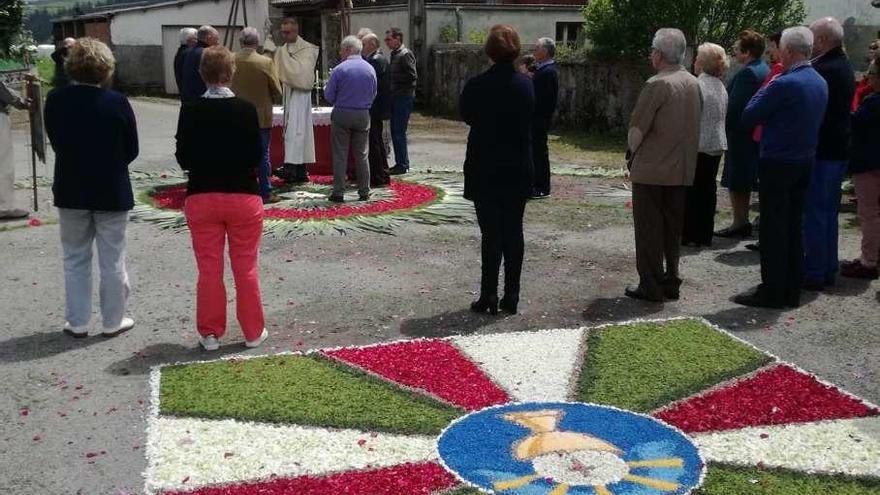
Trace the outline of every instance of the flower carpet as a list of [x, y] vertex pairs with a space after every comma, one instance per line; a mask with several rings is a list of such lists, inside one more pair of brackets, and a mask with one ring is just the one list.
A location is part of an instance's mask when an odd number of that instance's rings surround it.
[[679, 319], [627, 322], [597, 327], [398, 341], [382, 344], [158, 366], [151, 373], [152, 400], [148, 431], [146, 486], [148, 493], [173, 495], [320, 494], [373, 495], [471, 495], [489, 493], [509, 495], [653, 495], [672, 494], [747, 495], [880, 494], [880, 409], [701, 320]]
[[[430, 224], [469, 222], [473, 216], [473, 206], [462, 197], [461, 185], [451, 180], [435, 176], [425, 176], [404, 180], [393, 179], [390, 186], [372, 189], [370, 200], [359, 201], [355, 190], [347, 188], [343, 203], [333, 203], [328, 200], [333, 180], [333, 176], [312, 176], [309, 183], [298, 185], [286, 185], [278, 178], [272, 177], [273, 188], [280, 201], [266, 205], [264, 215], [264, 234], [281, 237], [364, 231], [392, 234], [397, 226], [406, 221]], [[139, 191], [132, 217], [154, 222], [164, 228], [177, 229], [187, 228], [183, 212], [186, 196], [185, 178], [178, 173], [163, 173], [140, 177], [148, 183]]]

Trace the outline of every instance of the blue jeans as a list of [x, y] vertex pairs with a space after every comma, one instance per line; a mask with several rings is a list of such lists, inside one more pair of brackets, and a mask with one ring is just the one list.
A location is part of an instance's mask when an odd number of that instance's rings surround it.
[[846, 169], [846, 161], [824, 161], [816, 160], [807, 193], [804, 211], [804, 242], [805, 264], [804, 281], [832, 283], [838, 270], [838, 214], [841, 197], [841, 185]]
[[413, 107], [414, 97], [410, 96], [403, 96], [395, 95], [392, 99], [392, 114], [390, 125], [395, 161], [395, 166], [408, 169], [410, 165], [408, 157], [407, 144], [407, 131], [408, 123]]
[[267, 199], [271, 196], [272, 190], [270, 179], [271, 167], [269, 150], [271, 134], [271, 129], [260, 129], [260, 134], [263, 151], [259, 173], [260, 192], [263, 199]]
[[59, 208], [60, 231], [64, 265], [66, 304], [66, 320], [74, 327], [87, 326], [91, 318], [92, 276], [92, 264], [93, 248], [97, 248], [100, 278], [99, 291], [103, 328], [117, 328], [122, 321], [129, 292], [129, 283], [125, 265], [126, 228], [128, 220], [128, 211], [108, 212]]

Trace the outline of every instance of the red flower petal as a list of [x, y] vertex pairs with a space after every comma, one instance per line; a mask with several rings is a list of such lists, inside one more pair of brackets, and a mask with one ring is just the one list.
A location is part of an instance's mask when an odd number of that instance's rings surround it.
[[471, 361], [450, 343], [438, 340], [402, 342], [359, 348], [353, 348], [325, 351], [326, 355], [344, 362], [357, 366], [400, 384], [422, 390], [469, 410], [477, 410], [492, 405], [509, 402], [509, 396], [491, 380]]
[[42, 221], [40, 219], [36, 218], [31, 218], [28, 223], [30, 226], [37, 227], [42, 225]]
[[733, 429], [745, 427], [809, 422], [824, 420], [854, 418], [878, 415], [880, 410], [874, 409], [833, 387], [822, 383], [812, 376], [786, 365], [779, 365], [763, 371], [751, 377], [728, 386], [685, 401], [657, 413], [654, 416], [689, 433]]
[[[284, 478], [252, 483], [200, 488], [194, 491], [169, 492], [164, 495], [293, 495], [427, 495], [453, 487], [457, 484], [456, 478], [435, 462], [423, 464], [407, 464], [374, 470], [345, 472], [324, 477], [306, 476], [295, 478]], [[188, 482], [188, 476], [182, 483]]]
[[[357, 206], [337, 205], [319, 208], [288, 209], [277, 207], [267, 208], [264, 212], [264, 218], [302, 220], [311, 220], [315, 219], [328, 220], [358, 215], [374, 215], [407, 210], [428, 204], [438, 198], [437, 191], [429, 186], [408, 182], [392, 181], [388, 188], [392, 193], [392, 199], [359, 204]], [[186, 185], [182, 184], [158, 189], [150, 194], [155, 207], [163, 209], [182, 210], [185, 203], [186, 195]], [[332, 176], [312, 176], [312, 182], [323, 184], [332, 184]]]

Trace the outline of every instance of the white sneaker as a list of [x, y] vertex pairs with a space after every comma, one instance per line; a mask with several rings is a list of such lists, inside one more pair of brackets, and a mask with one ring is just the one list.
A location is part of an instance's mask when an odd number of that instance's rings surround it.
[[78, 327], [72, 326], [69, 322], [65, 322], [63, 329], [64, 333], [75, 338], [84, 338], [88, 336], [89, 331], [88, 326], [82, 326]]
[[267, 339], [269, 335], [268, 331], [264, 328], [260, 336], [256, 339], [252, 341], [246, 341], [244, 345], [248, 348], [256, 348]]
[[105, 337], [114, 337], [119, 335], [132, 329], [135, 323], [133, 319], [128, 317], [124, 317], [120, 323], [119, 327], [111, 328], [104, 328], [102, 334]]
[[218, 339], [213, 335], [207, 335], [209, 336], [200, 337], [199, 342], [203, 348], [207, 351], [215, 351], [219, 349], [220, 343]]

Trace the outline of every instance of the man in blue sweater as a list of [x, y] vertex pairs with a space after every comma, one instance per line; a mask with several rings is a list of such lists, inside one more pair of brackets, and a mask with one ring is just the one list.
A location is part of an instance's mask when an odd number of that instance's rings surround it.
[[799, 306], [804, 264], [803, 235], [803, 216], [805, 197], [816, 158], [820, 130], [828, 100], [828, 85], [810, 64], [814, 37], [812, 32], [804, 27], [794, 27], [784, 30], [780, 43], [781, 57], [785, 72], [764, 88], [758, 91], [748, 104], [742, 116], [743, 125], [750, 127], [763, 124], [763, 135], [760, 146], [759, 181], [761, 257], [761, 285], [754, 292], [736, 296], [733, 301], [745, 306], [776, 308]]

